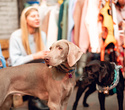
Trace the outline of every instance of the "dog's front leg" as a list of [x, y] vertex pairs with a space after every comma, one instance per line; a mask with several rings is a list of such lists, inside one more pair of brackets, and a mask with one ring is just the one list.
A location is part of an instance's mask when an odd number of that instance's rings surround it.
[[67, 110], [67, 105], [69, 104], [64, 104], [66, 105], [63, 105], [61, 110]]
[[117, 91], [117, 98], [118, 102], [119, 110], [123, 110], [123, 102], [124, 96], [123, 91]]
[[102, 93], [98, 93], [98, 95], [100, 106], [100, 110], [105, 110], [105, 95]]
[[48, 104], [48, 108], [49, 106], [50, 110], [62, 110], [61, 107], [60, 101], [55, 98], [55, 100], [50, 100], [49, 98]]
[[0, 110], [10, 110], [10, 109], [12, 105], [12, 100], [13, 96], [11, 95], [10, 95], [5, 99], [4, 103], [0, 106]]
[[48, 108], [49, 106], [50, 110], [62, 110], [60, 105], [58, 104], [52, 103], [48, 103]]

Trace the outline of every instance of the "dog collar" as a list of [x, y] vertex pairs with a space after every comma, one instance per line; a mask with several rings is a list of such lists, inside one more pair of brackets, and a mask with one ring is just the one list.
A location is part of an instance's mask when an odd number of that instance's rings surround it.
[[115, 74], [114, 75], [114, 79], [113, 83], [109, 86], [105, 87], [102, 87], [98, 85], [96, 85], [97, 90], [100, 92], [108, 93], [108, 91], [116, 87], [119, 81], [119, 69], [123, 67], [121, 65], [117, 65], [113, 62], [110, 63], [113, 64], [114, 64], [115, 68], [114, 70]]
[[76, 70], [74, 69], [70, 70], [69, 70], [68, 74], [69, 78], [72, 78], [72, 72]]
[[69, 66], [67, 62], [65, 62], [61, 64], [56, 67], [58, 70], [63, 72], [66, 73], [69, 78], [73, 78], [72, 77], [74, 70], [75, 72], [76, 64], [71, 67]]

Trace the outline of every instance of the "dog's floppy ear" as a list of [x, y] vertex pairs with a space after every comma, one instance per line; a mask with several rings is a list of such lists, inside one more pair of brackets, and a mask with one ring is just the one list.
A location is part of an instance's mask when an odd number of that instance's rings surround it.
[[67, 60], [70, 67], [72, 67], [80, 58], [83, 53], [81, 50], [81, 49], [71, 42], [67, 42], [69, 47], [68, 55], [67, 56]]
[[90, 66], [93, 73], [94, 73], [98, 71], [100, 71], [100, 66], [101, 68], [100, 61], [96, 60], [94, 60], [92, 61], [85, 66], [90, 68]]
[[103, 79], [104, 79], [107, 74], [107, 68], [105, 64], [103, 64], [100, 70], [101, 70], [99, 73], [99, 79], [98, 79], [100, 83], [101, 83]]

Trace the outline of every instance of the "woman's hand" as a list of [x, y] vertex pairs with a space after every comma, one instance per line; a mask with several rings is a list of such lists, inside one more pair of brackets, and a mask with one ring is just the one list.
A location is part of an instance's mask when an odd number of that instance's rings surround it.
[[50, 52], [48, 51], [41, 51], [39, 52], [38, 52], [34, 54], [33, 53], [33, 58], [34, 60], [39, 59], [44, 59], [44, 57]]

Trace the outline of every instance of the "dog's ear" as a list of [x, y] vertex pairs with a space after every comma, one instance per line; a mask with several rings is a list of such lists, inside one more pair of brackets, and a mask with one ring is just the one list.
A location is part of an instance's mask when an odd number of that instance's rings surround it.
[[92, 61], [85, 66], [89, 68], [91, 67], [92, 72], [95, 73], [100, 71], [101, 65], [99, 60], [94, 60]]
[[99, 74], [99, 79], [98, 79], [100, 83], [101, 83], [104, 78], [106, 77], [107, 73], [108, 73], [106, 64], [105, 63], [101, 66]]
[[75, 45], [75, 44], [71, 42], [67, 42], [69, 47], [68, 55], [67, 56], [67, 60], [70, 67], [72, 67], [80, 58], [83, 53], [80, 48]]

